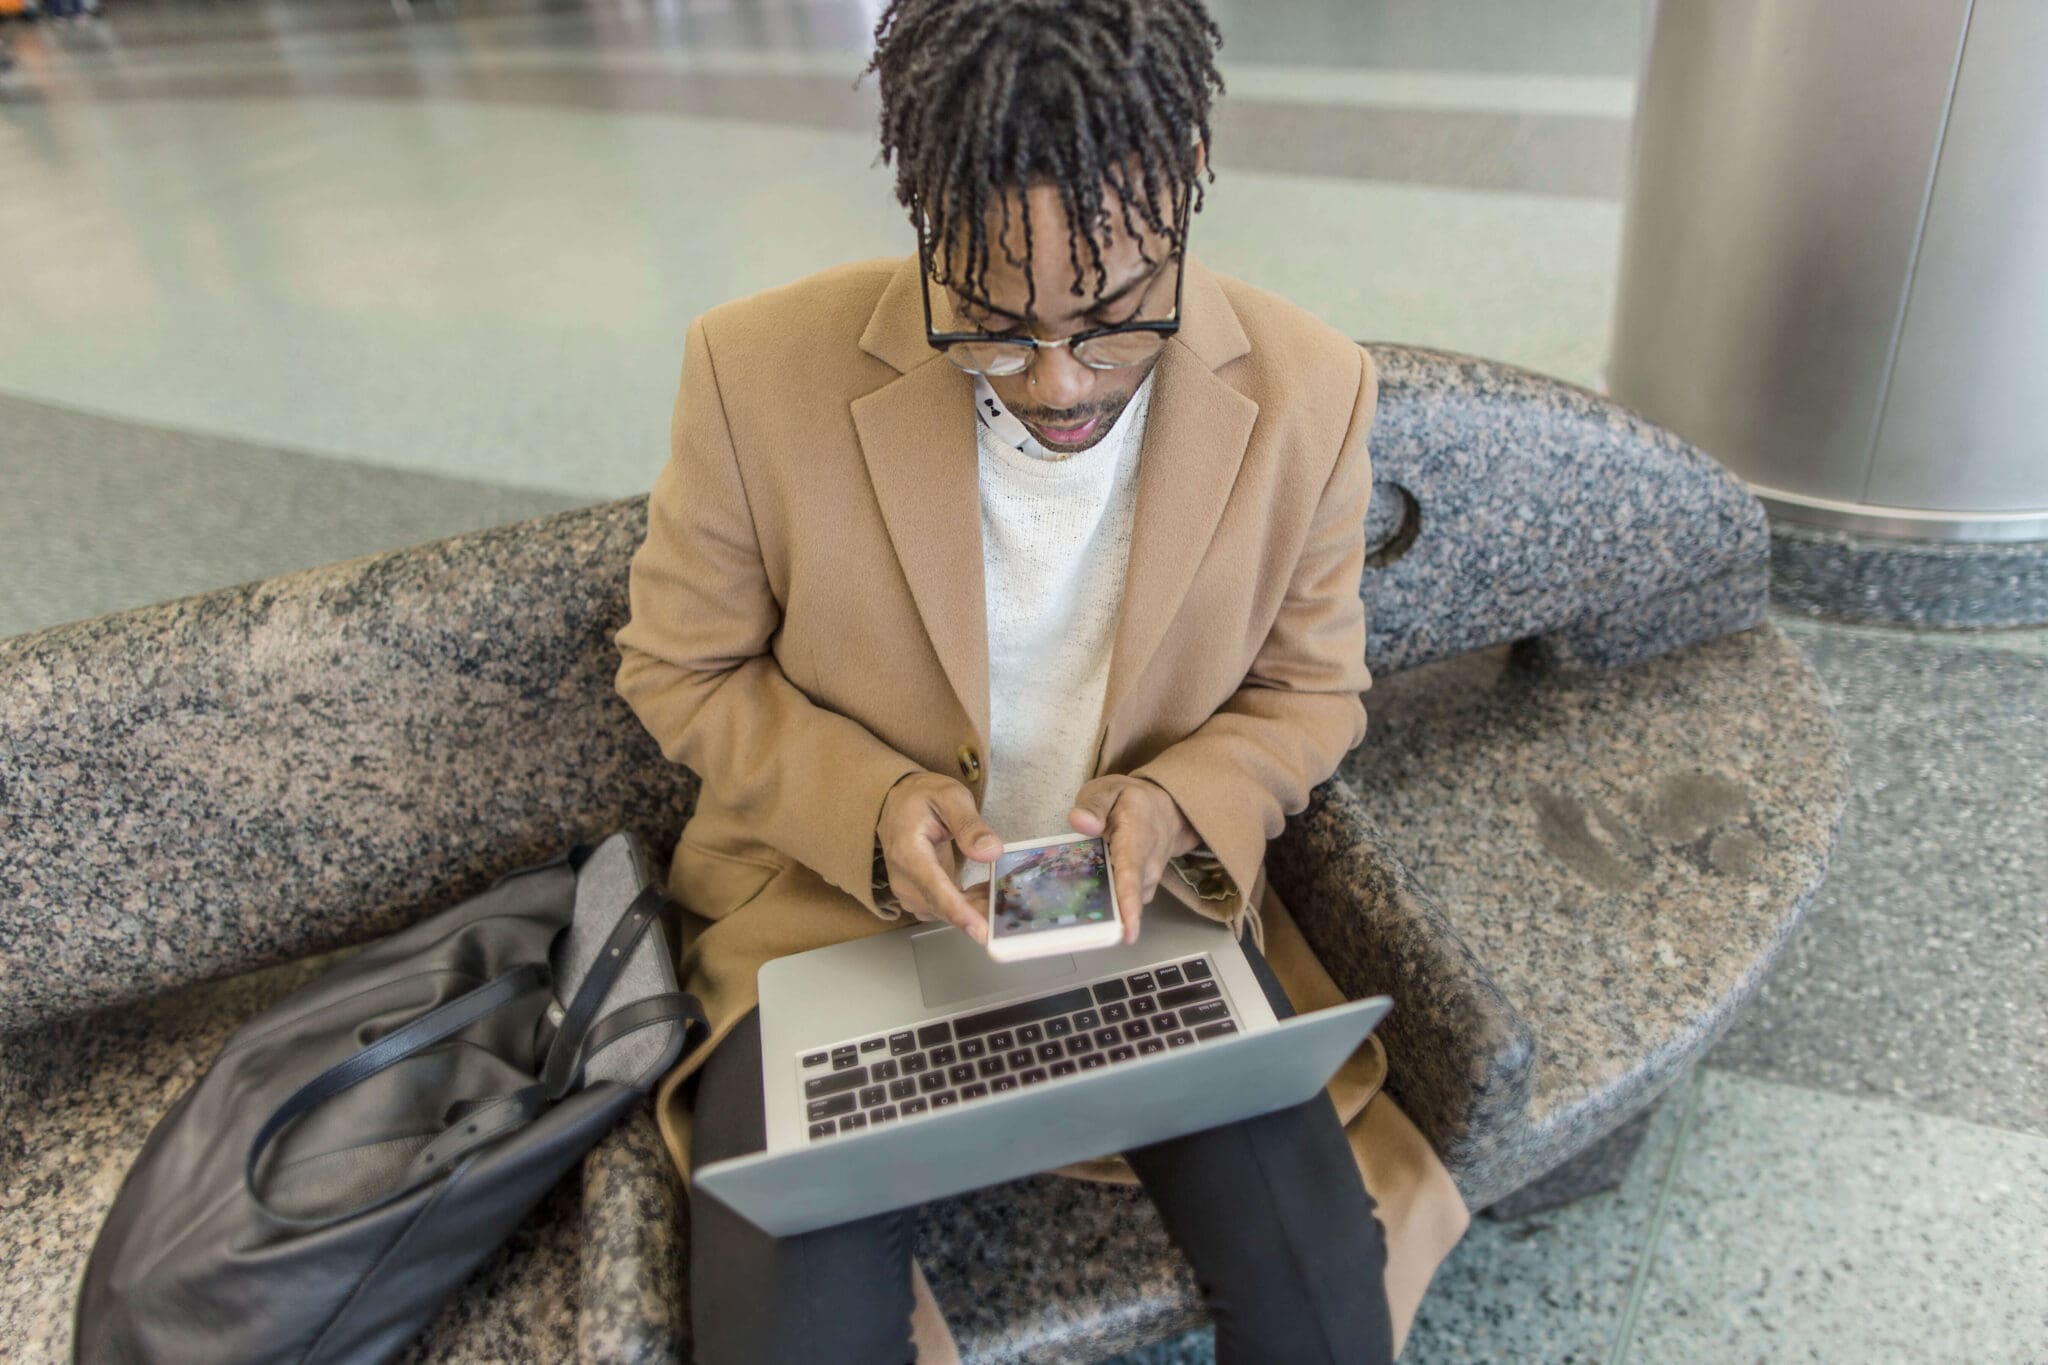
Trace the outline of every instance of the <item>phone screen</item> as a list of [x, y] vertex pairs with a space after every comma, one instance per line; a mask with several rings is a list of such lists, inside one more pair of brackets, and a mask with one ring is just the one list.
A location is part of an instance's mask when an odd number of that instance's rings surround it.
[[994, 873], [996, 933], [1003, 936], [1017, 936], [1112, 920], [1113, 916], [1105, 842], [1100, 837], [1005, 853], [999, 857]]

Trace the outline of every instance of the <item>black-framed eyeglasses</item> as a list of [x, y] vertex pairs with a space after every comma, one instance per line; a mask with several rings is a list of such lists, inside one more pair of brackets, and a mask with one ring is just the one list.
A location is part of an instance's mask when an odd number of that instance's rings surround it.
[[982, 332], [939, 333], [934, 329], [930, 296], [931, 259], [925, 234], [920, 232], [920, 274], [927, 341], [959, 368], [970, 373], [1000, 377], [1024, 372], [1036, 350], [1068, 347], [1078, 363], [1095, 370], [1116, 370], [1154, 359], [1179, 327], [1184, 279], [1189, 194], [1185, 194], [1177, 208], [1176, 279], [1172, 315], [1167, 319], [1129, 322], [1079, 333], [1067, 338], [1047, 341], [1028, 336], [998, 337]]

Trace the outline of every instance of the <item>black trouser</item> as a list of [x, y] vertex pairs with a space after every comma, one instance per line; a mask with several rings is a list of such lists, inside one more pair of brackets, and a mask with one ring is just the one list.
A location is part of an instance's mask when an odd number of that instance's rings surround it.
[[[1125, 1157], [1159, 1209], [1168, 1232], [1190, 1261], [1215, 1327], [1218, 1365], [1300, 1365], [1391, 1360], [1391, 1324], [1384, 1287], [1385, 1237], [1327, 1093], [1300, 1106], [1127, 1152]], [[910, 1359], [912, 1211], [908, 1209], [788, 1238], [772, 1238], [710, 1197], [692, 1191], [690, 1264], [692, 1313], [698, 1365], [902, 1365]], [[765, 1143], [758, 1015], [750, 1012], [695, 1077], [693, 1165], [760, 1151]], [[1248, 941], [1245, 951], [1277, 1015], [1293, 1014], [1268, 964]]]

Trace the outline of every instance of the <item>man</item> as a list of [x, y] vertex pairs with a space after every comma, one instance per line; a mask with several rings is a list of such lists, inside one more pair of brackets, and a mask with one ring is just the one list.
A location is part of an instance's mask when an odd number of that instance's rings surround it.
[[[907, 260], [847, 266], [711, 311], [689, 329], [669, 461], [650, 496], [647, 539], [634, 558], [618, 688], [668, 755], [703, 779], [671, 869], [675, 894], [709, 923], [685, 949], [684, 972], [711, 1014], [713, 1039], [663, 1084], [658, 1113], [681, 1166], [761, 1149], [764, 1125], [754, 973], [769, 958], [891, 928], [906, 912], [985, 936], [986, 873], [1003, 843], [1076, 830], [1108, 839], [1128, 941], [1160, 888], [1255, 938], [1247, 950], [1280, 1014], [1335, 995], [1262, 877], [1265, 845], [1365, 733], [1361, 570], [1375, 376], [1363, 350], [1292, 305], [1207, 271], [1184, 248], [1206, 171], [1217, 30], [1197, 0], [896, 0], [876, 28], [883, 145], [920, 244]], [[1464, 1211], [1433, 1153], [1378, 1090], [1384, 1061], [1375, 1041], [1332, 1094], [1287, 1111], [1125, 1154], [1114, 1174], [1137, 1176], [1198, 1273], [1224, 1363], [1387, 1360], [1432, 1270], [1464, 1228]], [[700, 1361], [900, 1362], [912, 1357], [911, 1210], [786, 1240], [769, 1238], [710, 1199], [692, 1199], [692, 1305]]]

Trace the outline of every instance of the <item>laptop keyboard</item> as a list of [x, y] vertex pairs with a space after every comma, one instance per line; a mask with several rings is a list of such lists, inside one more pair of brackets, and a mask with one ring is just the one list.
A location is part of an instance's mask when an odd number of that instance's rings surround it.
[[1029, 999], [862, 1038], [802, 1055], [799, 1070], [809, 1139], [816, 1140], [918, 1116], [1066, 1076], [1119, 1064], [1238, 1032], [1239, 1024], [1214, 977], [1211, 961], [1203, 956]]

